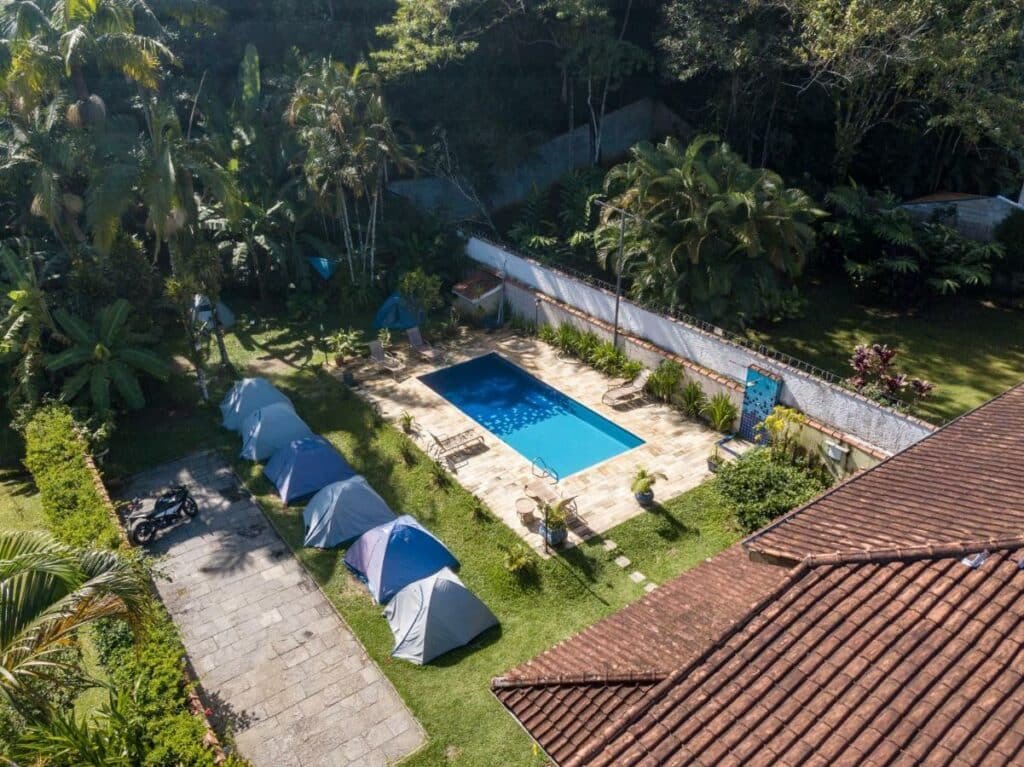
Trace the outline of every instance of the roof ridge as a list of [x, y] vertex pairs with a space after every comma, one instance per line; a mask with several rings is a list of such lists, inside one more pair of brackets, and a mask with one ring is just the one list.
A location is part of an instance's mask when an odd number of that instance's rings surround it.
[[778, 586], [751, 605], [739, 620], [734, 621], [730, 627], [710, 641], [697, 656], [658, 683], [643, 700], [635, 704], [626, 711], [624, 715], [606, 727], [589, 747], [575, 754], [565, 763], [566, 767], [575, 767], [586, 764], [600, 753], [612, 741], [638, 720], [661, 700], [661, 693], [669, 689], [702, 664], [722, 645], [753, 620], [764, 609], [772, 604], [798, 581], [811, 571], [809, 564], [803, 561], [792, 569]]
[[900, 457], [904, 456], [942, 434], [968, 417], [1024, 389], [1024, 382], [1021, 382], [970, 410], [951, 420], [909, 447], [886, 458], [871, 468], [859, 472], [839, 483], [794, 509], [779, 517], [740, 541], [744, 549], [791, 560], [802, 561], [807, 555], [803, 551], [795, 555], [792, 551], [786, 552], [774, 551], [756, 545], [757, 541], [766, 534], [779, 527], [841, 490], [869, 476], [875, 471]]
[[853, 564], [884, 563], [898, 561], [910, 562], [920, 559], [942, 559], [968, 555], [990, 550], [1013, 551], [1024, 547], [1024, 535], [1003, 538], [995, 538], [972, 541], [964, 541], [886, 549], [876, 549], [861, 551], [836, 552], [829, 554], [809, 555], [802, 561], [811, 567]]
[[546, 676], [541, 674], [529, 677], [511, 679], [506, 677], [496, 677], [491, 680], [491, 690], [545, 687], [567, 685], [602, 684], [619, 684], [653, 682], [657, 683], [662, 681], [672, 672], [665, 670], [611, 673], [606, 674], [592, 673], [557, 675]]

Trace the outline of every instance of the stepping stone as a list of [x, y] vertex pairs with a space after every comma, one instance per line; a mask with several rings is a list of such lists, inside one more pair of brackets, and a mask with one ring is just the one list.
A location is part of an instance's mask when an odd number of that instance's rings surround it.
[[646, 580], [646, 576], [638, 571], [633, 571], [629, 576], [630, 580], [631, 580], [635, 583], [640, 584]]
[[613, 561], [616, 565], [623, 569], [627, 567], [631, 564], [631, 560], [624, 556], [620, 555]]
[[654, 582], [648, 582], [644, 587], [644, 591], [649, 594], [657, 588], [657, 584], [653, 583]]
[[610, 539], [603, 540], [603, 548], [607, 551], [611, 552], [617, 549], [617, 543]]

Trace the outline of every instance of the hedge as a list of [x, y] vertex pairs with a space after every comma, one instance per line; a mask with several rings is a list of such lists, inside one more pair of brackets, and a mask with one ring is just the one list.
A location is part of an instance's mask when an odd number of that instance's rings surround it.
[[121, 540], [119, 528], [96, 484], [95, 475], [88, 465], [86, 442], [78, 433], [75, 421], [69, 409], [63, 406], [54, 405], [42, 408], [32, 417], [25, 429], [25, 464], [34, 478], [48, 526], [53, 534], [63, 543], [78, 547], [117, 548]]

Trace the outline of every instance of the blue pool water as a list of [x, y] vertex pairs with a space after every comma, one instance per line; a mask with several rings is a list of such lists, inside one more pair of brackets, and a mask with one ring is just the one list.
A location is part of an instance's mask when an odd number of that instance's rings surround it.
[[420, 377], [425, 384], [530, 461], [541, 459], [560, 479], [642, 444], [642, 440], [564, 394], [545, 384], [494, 352]]

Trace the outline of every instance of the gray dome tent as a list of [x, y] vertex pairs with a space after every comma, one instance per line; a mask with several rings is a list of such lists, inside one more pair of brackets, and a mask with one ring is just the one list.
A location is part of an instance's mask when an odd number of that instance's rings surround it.
[[362, 476], [357, 476], [329, 484], [316, 493], [306, 506], [303, 515], [306, 531], [304, 545], [310, 547], [331, 548], [358, 537], [370, 529], [395, 520], [395, 514]]
[[272, 404], [284, 403], [292, 407], [291, 401], [267, 380], [261, 377], [242, 379], [236, 382], [221, 402], [220, 407], [224, 427], [233, 431], [240, 431], [246, 418], [254, 411]]
[[286, 446], [293, 441], [313, 436], [311, 429], [293, 410], [291, 404], [278, 402], [254, 411], [246, 418], [241, 431], [243, 439], [241, 457], [253, 461], [264, 461], [269, 458], [279, 449]]
[[384, 611], [395, 638], [395, 645], [392, 655], [421, 665], [466, 644], [486, 630], [498, 624], [497, 618], [461, 581], [450, 569], [446, 567], [427, 577], [407, 585], [396, 594]]

